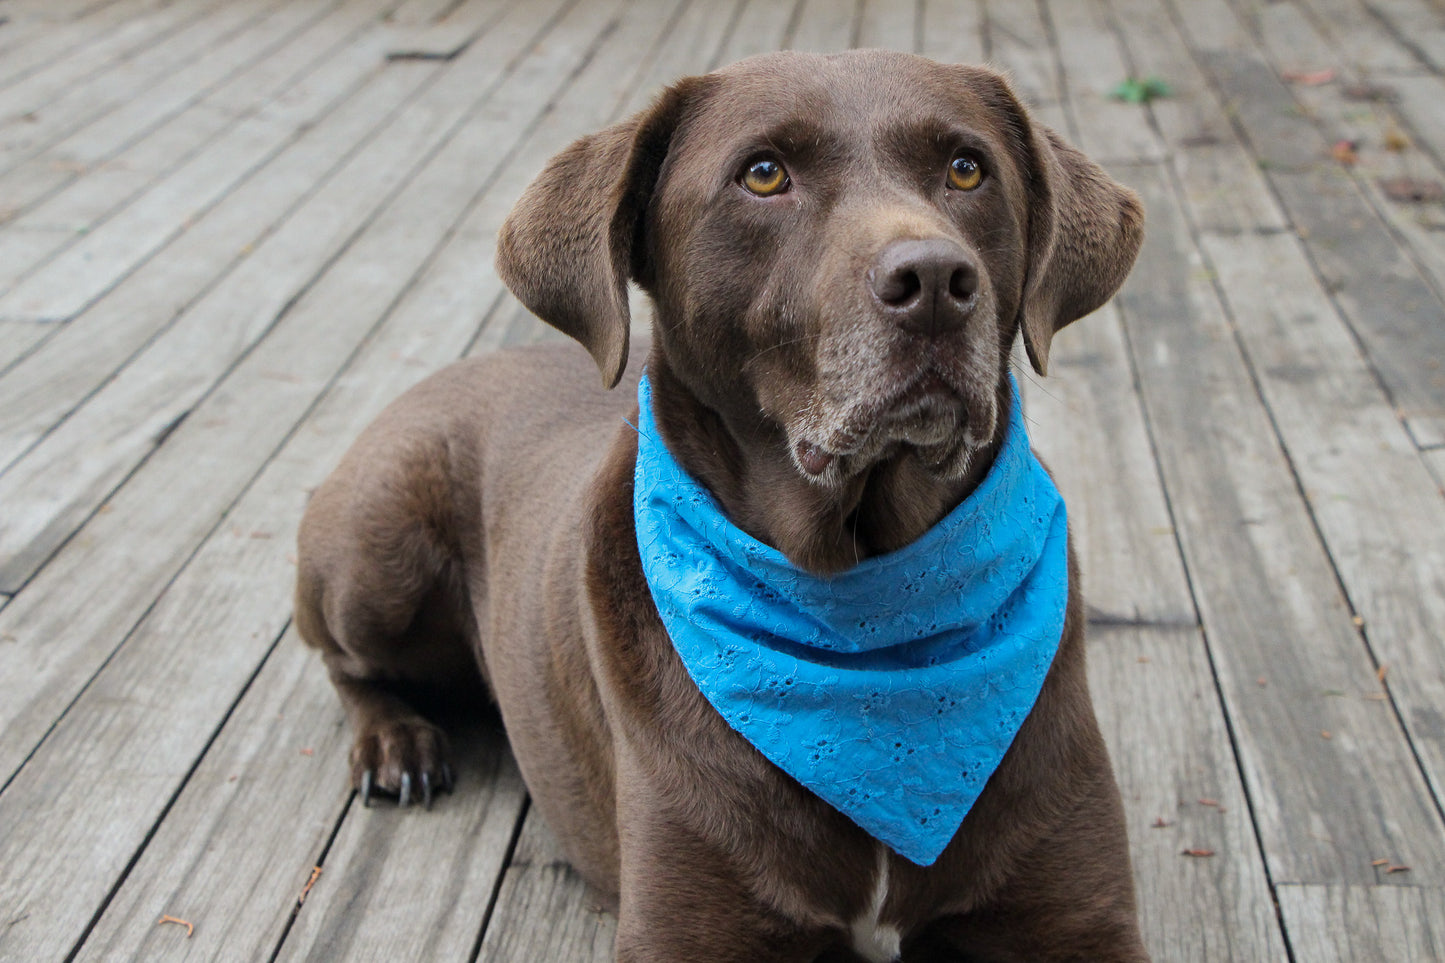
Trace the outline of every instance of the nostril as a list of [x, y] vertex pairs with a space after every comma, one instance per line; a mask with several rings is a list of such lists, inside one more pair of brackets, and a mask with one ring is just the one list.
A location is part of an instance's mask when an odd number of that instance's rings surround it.
[[950, 295], [957, 300], [964, 301], [970, 299], [977, 291], [977, 274], [970, 265], [965, 264], [955, 269], [950, 275], [948, 289]]
[[897, 292], [893, 297], [884, 296], [884, 300], [894, 304], [905, 304], [916, 297], [922, 288], [922, 283], [916, 271], [909, 270], [901, 273], [894, 286]]
[[922, 281], [917, 271], [906, 265], [895, 269], [871, 272], [869, 277], [870, 285], [880, 301], [892, 307], [902, 307], [915, 300], [922, 289]]

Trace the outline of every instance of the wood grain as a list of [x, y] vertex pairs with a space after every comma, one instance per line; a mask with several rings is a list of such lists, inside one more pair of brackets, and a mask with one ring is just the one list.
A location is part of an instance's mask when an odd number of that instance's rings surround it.
[[[395, 364], [397, 342], [374, 333], [366, 357], [378, 370], [357, 372], [350, 391], [318, 410], [340, 424], [309, 421], [230, 512], [227, 526], [212, 536], [118, 653], [114, 655], [0, 799], [0, 826], [24, 825], [24, 832], [4, 832], [4, 862], [17, 875], [0, 881], [5, 900], [29, 915], [0, 936], [0, 950], [43, 959], [79, 933], [80, 914], [141, 843], [255, 666], [281, 627], [292, 575], [284, 533], [294, 530], [308, 487], [315, 484], [369, 417], [420, 371]], [[538, 78], [572, 79], [555, 69], [552, 57], [575, 58], [585, 53], [551, 42], [523, 61], [488, 102], [492, 124], [474, 124], [459, 132], [407, 188], [353, 261], [340, 261], [319, 285], [316, 301], [297, 304], [298, 336], [335, 339], [342, 331], [325, 329], [331, 310], [340, 318], [361, 316], [338, 292], [352, 291], [361, 304], [387, 304], [373, 286], [412, 277], [419, 266], [395, 240], [404, 237], [420, 252], [428, 247], [427, 229], [440, 234], [448, 227], [440, 211], [466, 211], [472, 183], [488, 177], [475, 163], [481, 143], [496, 143], [499, 124], [520, 131], [551, 95]], [[73, 803], [36, 808], [36, 793], [76, 800], [93, 797], [105, 774], [145, 759], [145, 777], [114, 797], [106, 818], [73, 824], [80, 812]], [[313, 925], [298, 917], [297, 940], [320, 940], [315, 952], [323, 955], [333, 927], [360, 925], [344, 898], [332, 911], [323, 890]], [[607, 7], [576, 7], [563, 25], [581, 39], [598, 37]], [[437, 854], [403, 846], [386, 872], [419, 878]], [[461, 911], [447, 940], [464, 957], [474, 944], [480, 921]], [[359, 855], [341, 860], [336, 885], [362, 886], [376, 865]], [[84, 849], [72, 872], [35, 874], [36, 861], [56, 859], [71, 846]], [[477, 858], [497, 861], [511, 830], [510, 816], [501, 823], [502, 847], [478, 841]], [[277, 332], [265, 344], [287, 354], [257, 362], [265, 370], [298, 350]], [[222, 657], [193, 650], [194, 639], [230, 638]], [[422, 916], [408, 935], [424, 944], [438, 930], [437, 920]], [[192, 724], [175, 732], [164, 714], [148, 710], [163, 701]], [[416, 327], [394, 322], [386, 328], [404, 343], [417, 337]], [[634, 20], [656, 30], [657, 12], [643, 4]], [[471, 331], [458, 323], [448, 353], [455, 356]], [[545, 22], [549, 9], [525, 6], [516, 17]], [[482, 93], [464, 71], [454, 82], [477, 98]], [[612, 35], [620, 51], [630, 51], [628, 29]], [[474, 874], [484, 896], [491, 891], [490, 874]], [[447, 880], [466, 879], [470, 873], [458, 868]], [[405, 935], [389, 923], [385, 929], [398, 941]], [[376, 270], [376, 264], [388, 264], [392, 279]], [[111, 737], [95, 739], [98, 725]]]
[[1330, 158], [1329, 145], [1259, 53], [1228, 7], [1216, 0], [1174, 4], [1185, 26], [1185, 36], [1222, 95], [1237, 106], [1236, 116], [1280, 200], [1305, 239], [1314, 265], [1352, 326], [1396, 404], [1420, 424], [1420, 431], [1432, 437], [1445, 430], [1439, 424], [1445, 417], [1445, 369], [1428, 367], [1424, 360], [1445, 357], [1445, 305], [1370, 206], [1351, 176]]
[[[420, 169], [347, 251], [270, 332], [263, 344], [249, 355], [131, 479], [110, 504], [1, 615], [5, 632], [17, 637], [17, 647], [0, 676], [8, 738], [0, 752], [9, 773], [50, 724], [41, 719], [56, 716], [172, 578], [234, 500], [400, 294], [495, 168], [477, 164], [483, 145], [495, 146], [515, 130], [517, 114], [534, 115], [551, 91], [541, 81], [549, 76], [559, 85], [555, 63], [576, 53], [560, 42], [511, 69], [486, 46], [478, 46], [453, 64], [433, 106], [441, 114], [450, 103], [458, 121], [483, 97], [496, 106], [488, 121], [465, 124]], [[528, 4], [501, 25], [492, 41], [500, 51], [529, 50], [551, 9]], [[105, 585], [104, 595], [81, 613], [65, 611], [51, 600], [92, 592], [85, 585]], [[165, 532], [146, 542], [146, 553], [130, 553], [126, 531]], [[228, 467], [228, 471], [196, 471], [197, 465]], [[249, 452], [250, 468], [236, 457]]]
[[0, 322], [0, 374], [26, 355], [46, 337], [54, 333], [54, 329], [50, 326], [21, 322]]
[[[1082, 587], [1091, 615], [1088, 650], [1091, 689], [1124, 799], [1144, 938], [1158, 960], [1282, 960], [1284, 949], [1262, 860], [1254, 843], [1250, 814], [1176, 540], [1176, 536], [1137, 395], [1117, 312], [1107, 307], [1061, 333], [1052, 349], [1050, 378], [1026, 377], [1026, 412], [1033, 444], [1054, 475], [1068, 505], [1071, 539], [1083, 571]], [[1181, 854], [1190, 849], [1211, 849], [1213, 858], [1189, 858]]]
[[984, 44], [985, 20], [983, 3], [978, 0], [925, 0], [920, 9], [919, 35], [921, 43], [918, 53], [943, 62], [981, 64], [985, 61]]
[[922, 5], [901, 5], [891, 0], [862, 0], [855, 46], [867, 48], [881, 48], [907, 52], [916, 52], [919, 26], [917, 16]]
[[602, 902], [563, 859], [554, 838], [533, 811], [528, 813], [512, 861], [502, 878], [494, 913], [482, 941], [478, 963], [531, 963], [542, 959], [562, 963], [612, 963], [617, 920], [601, 908]]
[[1062, 99], [1062, 88], [1057, 57], [1038, 3], [991, 3], [986, 5], [987, 44], [984, 52], [990, 62], [1006, 69], [1019, 96], [1030, 107], [1058, 104]]
[[[356, 7], [331, 9], [313, 4], [287, 4], [166, 79], [154, 88], [0, 176], [0, 209], [21, 213], [12, 221], [12, 230], [25, 228], [25, 235], [0, 239], [0, 286], [6, 288], [61, 247], [60, 243], [36, 244], [30, 238], [47, 230], [68, 241], [90, 230], [156, 178], [161, 177], [242, 116], [256, 111], [297, 82], [305, 67], [333, 52], [337, 39], [356, 30]], [[214, 109], [192, 110], [199, 103]]]
[[113, 217], [34, 271], [0, 299], [0, 316], [26, 320], [65, 320], [75, 316], [165, 245], [185, 232], [191, 222], [202, 216], [330, 110], [356, 84], [355, 74], [343, 67], [339, 70], [325, 70], [306, 78], [293, 89], [293, 95], [263, 115], [250, 117], [235, 125], [168, 176], [161, 186], [148, 190]]
[[[274, 0], [248, 4], [220, 4], [213, 0], [183, 0], [151, 17], [153, 29], [141, 32], [141, 42], [126, 45], [112, 63], [81, 60], [74, 62], [63, 61], [0, 94], [0, 170], [11, 168], [78, 128], [117, 109], [129, 99], [147, 94], [171, 73], [185, 69], [211, 47], [244, 30], [275, 6]], [[119, 42], [138, 21], [120, 29], [107, 40]], [[313, 6], [317, 0], [306, 0], [303, 6]]]
[[1290, 930], [1294, 959], [1300, 963], [1350, 963], [1369, 960], [1387, 960], [1393, 963], [1429, 963], [1445, 958], [1445, 893], [1438, 889], [1395, 886], [1287, 886], [1279, 887], [1279, 908]]
[[1078, 145], [1097, 163], [1156, 161], [1164, 156], [1164, 146], [1149, 122], [1147, 112], [1139, 105], [1112, 98], [1111, 91], [1125, 78], [1133, 74], [1125, 61], [1108, 20], [1109, 12], [1103, 0], [1054, 0], [1046, 4], [1063, 73], [1068, 79], [1068, 97], [1076, 127]]
[[[357, 175], [341, 173], [372, 162], [350, 158], [393, 121], [392, 113], [431, 75], [424, 70], [389, 71], [370, 79], [382, 47], [374, 33], [361, 36], [317, 65], [354, 92], [247, 183], [197, 221], [184, 235], [184, 242], [167, 248], [114, 289], [101, 304], [61, 328], [45, 347], [0, 381], [0, 465], [9, 465], [122, 366], [240, 266], [269, 242], [272, 232], [297, 231], [338, 244], [346, 235], [324, 221], [305, 224], [331, 202], [366, 213], [364, 205], [331, 184]], [[351, 29], [384, 11], [382, 3], [360, 2], [348, 8]], [[377, 190], [373, 185], [360, 195], [363, 199]]]
[[415, 27], [398, 29], [387, 53], [388, 59], [436, 59], [451, 60], [478, 38], [502, 7], [491, 0], [465, 0], [461, 4], [445, 11], [435, 20]]
[[[120, 0], [89, 16], [53, 25], [47, 24], [44, 30], [28, 30], [22, 37], [26, 42], [7, 49], [5, 58], [0, 61], [0, 90], [12, 88], [20, 81], [43, 71], [48, 67], [54, 70], [59, 60], [104, 60], [108, 48], [101, 45], [120, 27], [143, 13], [151, 5], [150, 0]], [[58, 10], [53, 13], [63, 22], [66, 14]], [[24, 103], [28, 96], [18, 96], [13, 102]]]
[[[170, 432], [260, 338], [373, 218], [379, 202], [387, 200], [413, 171], [418, 147], [424, 151], [447, 134], [447, 123], [421, 111], [394, 112], [428, 81], [436, 68], [428, 64], [405, 64], [385, 73], [364, 98], [336, 118], [344, 140], [373, 132], [377, 117], [396, 120], [381, 137], [368, 138], [367, 148], [263, 242], [116, 375], [46, 435], [46, 417], [33, 417], [0, 443], [0, 457], [13, 462], [0, 480], [0, 495], [7, 510], [0, 522], [0, 585], [18, 588], [134, 467], [169, 437]], [[53, 418], [59, 401], [42, 387], [35, 398], [40, 415]], [[26, 374], [32, 379], [46, 367], [39, 364]], [[15, 411], [17, 420], [30, 412]]]
[[745, 0], [717, 58], [714, 66], [723, 66], [746, 57], [780, 48], [803, 0], [783, 0], [777, 3], [770, 0]]
[[840, 51], [855, 46], [857, 26], [862, 0], [801, 0], [791, 32], [786, 43], [787, 48], [801, 51], [826, 53]]
[[1143, 194], [1152, 224], [1138, 265], [1119, 297], [1144, 403], [1195, 592], [1272, 878], [1278, 882], [1373, 882], [1370, 861], [1381, 851], [1420, 853], [1417, 881], [1432, 882], [1445, 867], [1445, 832], [1413, 753], [1388, 704], [1362, 698], [1373, 689], [1375, 667], [1350, 619], [1352, 614], [1243, 360], [1163, 172], [1155, 166], [1132, 169], [1128, 181]]

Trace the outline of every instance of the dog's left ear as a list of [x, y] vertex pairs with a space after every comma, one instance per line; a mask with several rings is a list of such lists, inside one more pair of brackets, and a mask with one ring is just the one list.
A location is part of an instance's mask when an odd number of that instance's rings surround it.
[[1002, 77], [988, 70], [972, 69], [986, 97], [1004, 110], [1023, 146], [1029, 205], [1028, 263], [1019, 322], [1027, 352], [1036, 372], [1045, 375], [1052, 337], [1059, 330], [1103, 305], [1120, 288], [1135, 260], [1143, 238], [1144, 209], [1136, 193], [1111, 179], [1100, 167], [1045, 126], [1032, 120]]
[[639, 267], [642, 226], [674, 130], [688, 105], [706, 84], [706, 78], [692, 76], [668, 88], [650, 108], [625, 121], [582, 138], [554, 157], [524, 192], [500, 229], [496, 259], [499, 275], [516, 296], [539, 318], [583, 344], [597, 363], [606, 387], [616, 386], [627, 363], [630, 320], [626, 284]]

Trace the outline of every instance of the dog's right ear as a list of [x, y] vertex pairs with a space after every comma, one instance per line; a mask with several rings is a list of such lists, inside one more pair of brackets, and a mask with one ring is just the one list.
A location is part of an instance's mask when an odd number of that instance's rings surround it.
[[704, 77], [688, 77], [665, 90], [650, 108], [625, 121], [578, 140], [554, 157], [524, 192], [500, 229], [496, 259], [499, 275], [516, 296], [539, 318], [583, 344], [595, 360], [607, 388], [617, 385], [627, 361], [630, 319], [626, 286], [639, 261], [644, 221], [673, 133], [686, 109], [710, 82]]

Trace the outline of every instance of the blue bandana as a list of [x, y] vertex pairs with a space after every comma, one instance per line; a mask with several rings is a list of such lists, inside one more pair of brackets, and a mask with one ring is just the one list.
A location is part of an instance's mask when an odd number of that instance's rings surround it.
[[806, 572], [729, 521], [709, 493], [678, 464], [663, 443], [651, 410], [650, 387], [645, 375], [639, 387], [639, 451], [635, 474], [634, 520], [644, 572], [663, 622], [690, 676], [717, 711], [768, 759], [900, 855], [919, 865], [931, 865], [955, 835], [1037, 698], [1060, 641], [1067, 599], [1066, 512], [1057, 490], [1030, 450], [1015, 383], [1006, 438], [984, 482], [943, 520], [907, 547], [825, 578]]

